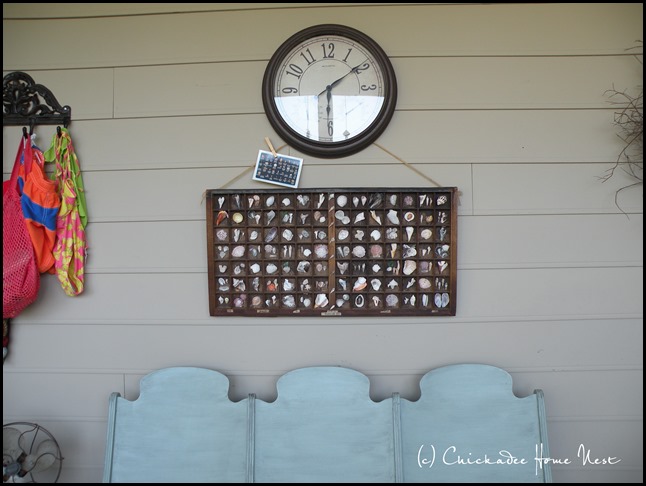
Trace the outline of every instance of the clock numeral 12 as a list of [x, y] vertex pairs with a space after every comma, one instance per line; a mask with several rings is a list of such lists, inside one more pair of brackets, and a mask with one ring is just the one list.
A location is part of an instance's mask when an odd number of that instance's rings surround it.
[[326, 45], [325, 43], [321, 44], [321, 45], [323, 49], [323, 57], [326, 58], [334, 58], [334, 50], [335, 46], [334, 43], [330, 42], [327, 46], [329, 50], [329, 53], [326, 49]]

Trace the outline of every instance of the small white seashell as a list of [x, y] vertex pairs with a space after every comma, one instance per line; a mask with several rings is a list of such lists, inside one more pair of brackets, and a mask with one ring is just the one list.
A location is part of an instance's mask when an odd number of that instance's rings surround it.
[[241, 245], [237, 245], [239, 246], [234, 247], [232, 251], [231, 250], [231, 255], [234, 257], [241, 257], [244, 255], [245, 251], [245, 246]]
[[398, 298], [397, 295], [393, 294], [388, 294], [386, 297], [386, 305], [389, 307], [393, 307], [397, 306], [398, 302]]
[[222, 208], [225, 200], [225, 197], [219, 197], [218, 200], [219, 208]]
[[341, 195], [337, 197], [336, 201], [338, 206], [341, 207], [345, 207], [348, 201], [346, 196], [345, 195]]
[[357, 257], [358, 258], [362, 258], [366, 255], [366, 250], [364, 246], [358, 245], [353, 248], [352, 252], [353, 256]]
[[336, 301], [337, 308], [338, 307], [342, 307], [345, 303], [345, 302], [342, 298], [338, 298]]
[[301, 300], [301, 305], [302, 303], [303, 307], [310, 307], [311, 303], [311, 299], [308, 297], [306, 297], [302, 296], [300, 300]]
[[348, 268], [348, 262], [337, 262], [337, 266], [339, 269], [340, 274], [345, 274]]
[[343, 210], [337, 210], [335, 213], [335, 218], [339, 220], [343, 220], [346, 216]]
[[379, 273], [381, 271], [381, 267], [380, 265], [375, 263], [372, 267], [373, 274], [374, 273]]
[[414, 228], [410, 226], [407, 226], [405, 229], [407, 236], [407, 240], [410, 242], [414, 232]]
[[429, 289], [431, 286], [431, 282], [429, 279], [425, 278], [420, 278], [418, 282], [419, 288], [423, 290]]
[[317, 295], [315, 299], [315, 303], [314, 307], [317, 308], [321, 308], [327, 306], [329, 302], [327, 296], [324, 294], [317, 294]]
[[393, 224], [399, 224], [400, 221], [399, 220], [398, 215], [396, 210], [391, 209], [391, 210], [388, 211], [387, 215], [386, 215], [389, 221]]
[[380, 225], [382, 224], [381, 219], [376, 213], [373, 209], [370, 213], [371, 216], [376, 223]]
[[271, 263], [266, 266], [266, 272], [269, 274], [274, 274], [278, 269], [276, 265], [272, 263]]
[[404, 214], [404, 219], [405, 221], [410, 222], [414, 220], [415, 219], [415, 215], [413, 212], [409, 211]]
[[437, 205], [441, 205], [445, 204], [448, 200], [448, 197], [445, 195], [441, 195], [437, 197], [436, 202]]
[[365, 304], [365, 299], [363, 295], [362, 294], [358, 294], [355, 298], [355, 306], [359, 308], [363, 307]]
[[353, 286], [353, 291], [360, 291], [366, 288], [367, 284], [366, 279], [365, 277], [358, 277]]
[[287, 197], [282, 200], [282, 205], [286, 207], [290, 205], [291, 205], [291, 200]]
[[406, 260], [404, 263], [403, 269], [403, 273], [406, 275], [410, 275], [415, 271], [417, 267], [417, 263], [413, 260]]
[[371, 280], [371, 285], [373, 289], [373, 290], [378, 291], [380, 288], [382, 284], [380, 280], [375, 278]]
[[421, 231], [420, 236], [422, 239], [427, 240], [431, 238], [432, 236], [432, 230], [427, 228], [426, 228]]
[[374, 241], [378, 241], [381, 237], [381, 232], [378, 230], [376, 229], [372, 231], [370, 235], [371, 237]]
[[445, 261], [438, 261], [438, 267], [441, 274], [448, 266], [448, 263]]
[[349, 233], [348, 230], [344, 229], [341, 229], [338, 234], [338, 238], [341, 242], [349, 237]]
[[367, 201], [367, 196], [363, 195], [362, 197], [361, 195], [361, 202], [363, 206], [364, 204], [364, 207]]
[[282, 231], [282, 236], [285, 241], [291, 241], [293, 238], [293, 233], [290, 229], [286, 229]]
[[327, 257], [328, 253], [328, 249], [327, 245], [321, 244], [315, 245], [314, 252], [317, 258], [323, 258]]
[[395, 206], [397, 203], [397, 195], [395, 194], [393, 194], [389, 196], [389, 201], [392, 206]]
[[273, 205], [275, 201], [275, 199], [273, 195], [271, 195], [266, 199], [265, 204], [268, 208], [269, 207]]
[[250, 269], [254, 274], [259, 272], [261, 269], [260, 265], [257, 263], [253, 263], [250, 267]]
[[355, 217], [354, 221], [355, 225], [357, 223], [365, 220], [365, 213], [363, 212], [359, 212]]

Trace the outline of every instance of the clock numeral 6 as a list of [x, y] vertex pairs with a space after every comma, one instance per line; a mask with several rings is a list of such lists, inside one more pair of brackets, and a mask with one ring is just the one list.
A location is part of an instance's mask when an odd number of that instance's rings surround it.
[[329, 136], [333, 136], [333, 122], [331, 119], [327, 124], [328, 134]]
[[361, 88], [359, 88], [363, 91], [370, 91], [378, 89], [376, 88], [378, 87], [374, 84], [370, 85], [361, 85]]

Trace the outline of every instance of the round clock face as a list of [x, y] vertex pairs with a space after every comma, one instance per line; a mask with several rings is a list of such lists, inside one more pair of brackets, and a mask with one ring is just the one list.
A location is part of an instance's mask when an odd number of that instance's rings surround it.
[[389, 123], [396, 105], [397, 90], [395, 74], [388, 57], [376, 42], [361, 32], [345, 26], [335, 25], [319, 25], [304, 30], [289, 38], [275, 53], [270, 60], [264, 75], [262, 92], [265, 111], [272, 126], [284, 140], [295, 148], [308, 154], [324, 157], [338, 157], [353, 154], [363, 149], [377, 139]]

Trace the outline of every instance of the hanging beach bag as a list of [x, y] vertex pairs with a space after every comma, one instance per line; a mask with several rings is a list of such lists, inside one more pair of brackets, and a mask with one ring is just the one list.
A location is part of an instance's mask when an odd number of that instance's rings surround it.
[[84, 189], [79, 165], [68, 130], [62, 128], [59, 133], [53, 136], [52, 143], [45, 155], [46, 162], [56, 162], [56, 171], [55, 176], [59, 185], [61, 204], [56, 224], [56, 242], [53, 252], [55, 260], [54, 269], [65, 293], [69, 296], [79, 295], [84, 290], [84, 270], [87, 251], [85, 229], [87, 218]]
[[22, 136], [10, 179], [3, 182], [3, 319], [15, 317], [37, 299], [40, 285], [40, 273], [38, 269], [31, 238], [25, 222], [21, 204], [21, 196], [18, 183], [18, 178], [21, 157], [30, 164], [32, 156], [30, 140]]
[[56, 181], [50, 180], [45, 173], [45, 164], [43, 152], [36, 146], [31, 145], [31, 157], [28, 161], [29, 154], [25, 152], [19, 174], [19, 184], [22, 192], [21, 199], [23, 215], [30, 235], [38, 267], [40, 273], [54, 273], [54, 262], [53, 250], [56, 240], [56, 223], [61, 203]]

